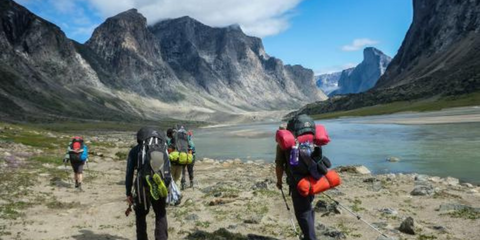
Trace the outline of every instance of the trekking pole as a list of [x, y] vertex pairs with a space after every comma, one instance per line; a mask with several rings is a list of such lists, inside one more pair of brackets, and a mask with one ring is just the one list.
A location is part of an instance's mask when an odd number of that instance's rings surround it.
[[68, 160], [64, 158], [63, 160], [64, 164], [64, 169], [67, 176], [68, 182], [68, 183], [72, 182], [72, 179], [67, 175], [69, 175], [68, 173], [67, 164]]
[[353, 215], [359, 220], [363, 222], [369, 226], [371, 228], [379, 233], [383, 236], [387, 238], [388, 239], [392, 239], [384, 233], [382, 232], [371, 224], [366, 221], [359, 215], [353, 212], [353, 211], [341, 204], [336, 200], [331, 197], [325, 193], [322, 193], [336, 204], [343, 208]]
[[300, 238], [299, 233], [297, 231], [296, 226], [293, 220], [293, 217], [287, 202], [284, 192], [282, 188], [280, 188], [284, 202], [285, 202], [287, 210], [288, 210], [290, 217], [290, 221], [296, 236]]

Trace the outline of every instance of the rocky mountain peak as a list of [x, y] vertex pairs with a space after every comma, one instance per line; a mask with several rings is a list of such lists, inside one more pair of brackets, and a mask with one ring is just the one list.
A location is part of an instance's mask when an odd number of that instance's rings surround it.
[[338, 89], [330, 94], [333, 95], [355, 93], [363, 92], [368, 90], [374, 86], [378, 80], [384, 73], [388, 65], [391, 61], [391, 58], [378, 49], [372, 47], [368, 47], [364, 49], [363, 54], [364, 58], [362, 62], [354, 68], [345, 70], [342, 73], [338, 82]]
[[373, 47], [366, 47], [363, 52], [364, 60], [364, 61], [368, 62], [377, 61], [380, 59], [390, 58], [378, 49]]
[[161, 60], [160, 51], [156, 45], [153, 34], [147, 29], [147, 19], [135, 9], [131, 9], [109, 18], [107, 20], [94, 30], [92, 37], [85, 44], [100, 56], [109, 62], [113, 61], [118, 65], [119, 57], [122, 53], [128, 52], [132, 53], [137, 59], [150, 65], [154, 61]]

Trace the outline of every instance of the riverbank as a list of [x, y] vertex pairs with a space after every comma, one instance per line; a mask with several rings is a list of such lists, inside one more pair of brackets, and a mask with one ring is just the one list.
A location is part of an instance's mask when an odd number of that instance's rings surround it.
[[[350, 110], [333, 112], [320, 114], [313, 114], [313, 116], [316, 120], [325, 119], [329, 119], [345, 117], [361, 117], [383, 115], [393, 114], [407, 112], [414, 112], [418, 113], [429, 112], [435, 112], [448, 111], [449, 109], [478, 107], [480, 103], [480, 91], [475, 93], [468, 94], [461, 96], [454, 96], [439, 98], [424, 99], [415, 101], [405, 101], [382, 104]], [[312, 108], [307, 112], [315, 112], [315, 103], [303, 107], [307, 109]]]
[[[91, 152], [89, 165], [85, 172], [84, 192], [76, 192], [70, 179], [70, 168], [64, 169], [61, 160], [70, 135], [38, 130], [22, 129], [15, 126], [2, 128], [0, 146], [0, 191], [5, 194], [0, 195], [0, 239], [135, 239], [134, 216], [125, 217], [124, 175], [126, 154], [134, 140], [129, 134], [117, 133], [86, 135]], [[274, 165], [262, 161], [233, 159], [220, 161], [206, 158], [196, 162], [196, 187], [185, 189], [182, 203], [175, 207], [167, 207], [170, 239], [215, 239], [211, 234], [223, 235], [230, 239], [296, 239], [280, 192], [275, 187]], [[356, 173], [355, 167], [344, 168], [340, 173], [344, 184], [326, 193], [390, 236], [400, 239], [476, 239], [480, 226], [480, 187], [462, 183], [452, 178], [442, 178], [413, 174], [394, 174], [372, 175], [367, 172]], [[332, 201], [320, 195], [315, 198], [317, 230], [322, 239], [376, 239], [378, 234], [343, 209], [334, 205]], [[407, 217], [413, 217], [415, 235], [404, 234], [397, 229]], [[153, 214], [149, 213], [149, 234], [153, 237]], [[10, 136], [11, 141], [4, 140], [6, 135]], [[290, 198], [287, 203], [292, 207]]]

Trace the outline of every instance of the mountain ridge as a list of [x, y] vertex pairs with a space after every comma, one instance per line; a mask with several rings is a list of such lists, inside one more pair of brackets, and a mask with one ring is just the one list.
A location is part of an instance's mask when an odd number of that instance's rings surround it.
[[[96, 29], [90, 39], [84, 44], [68, 39], [58, 26], [41, 19], [27, 9], [10, 0], [4, 0], [0, 6], [0, 18], [4, 27], [0, 27], [0, 61], [2, 65], [2, 82], [8, 80], [9, 84], [0, 87], [2, 106], [12, 106], [23, 114], [14, 114], [11, 108], [2, 111], [3, 116], [14, 119], [22, 119], [27, 115], [38, 118], [123, 119], [156, 119], [168, 116], [201, 120], [222, 119], [254, 111], [264, 111], [296, 108], [308, 102], [326, 99], [322, 91], [311, 89], [315, 84], [312, 70], [297, 66], [283, 65], [283, 61], [266, 55], [261, 39], [245, 35], [240, 27], [211, 28], [189, 17], [161, 21], [152, 26], [147, 26], [145, 17], [133, 8], [109, 18]], [[170, 21], [185, 21], [187, 25], [179, 31], [190, 39], [177, 38], [173, 30], [175, 26], [165, 25]], [[36, 28], [21, 28], [24, 19], [39, 24]], [[163, 32], [153, 32], [154, 26], [162, 26]], [[17, 34], [18, 31], [26, 31], [33, 34]], [[21, 21], [15, 21], [12, 17], [17, 16]], [[197, 41], [197, 46], [187, 44]], [[39, 94], [25, 94], [32, 91]], [[207, 32], [217, 34], [208, 36]]]

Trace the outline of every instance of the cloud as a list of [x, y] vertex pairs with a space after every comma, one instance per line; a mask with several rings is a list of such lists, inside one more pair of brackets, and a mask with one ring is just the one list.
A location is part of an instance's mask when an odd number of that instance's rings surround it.
[[217, 27], [222, 27], [238, 23], [247, 34], [262, 37], [278, 34], [289, 27], [289, 20], [298, 5], [302, 0], [284, 0], [280, 1], [276, 0], [202, 0], [201, 3], [197, 0], [87, 0], [94, 8], [98, 10], [103, 17], [109, 17], [132, 8], [136, 8], [141, 13], [148, 19], [149, 24], [154, 24], [160, 20], [185, 16], [189, 16], [198, 20], [205, 24]]
[[375, 45], [379, 43], [379, 41], [373, 40], [367, 38], [363, 38], [359, 39], [354, 39], [351, 45], [345, 45], [341, 48], [343, 52], [344, 51], [357, 51], [362, 49], [366, 46], [371, 45]]

